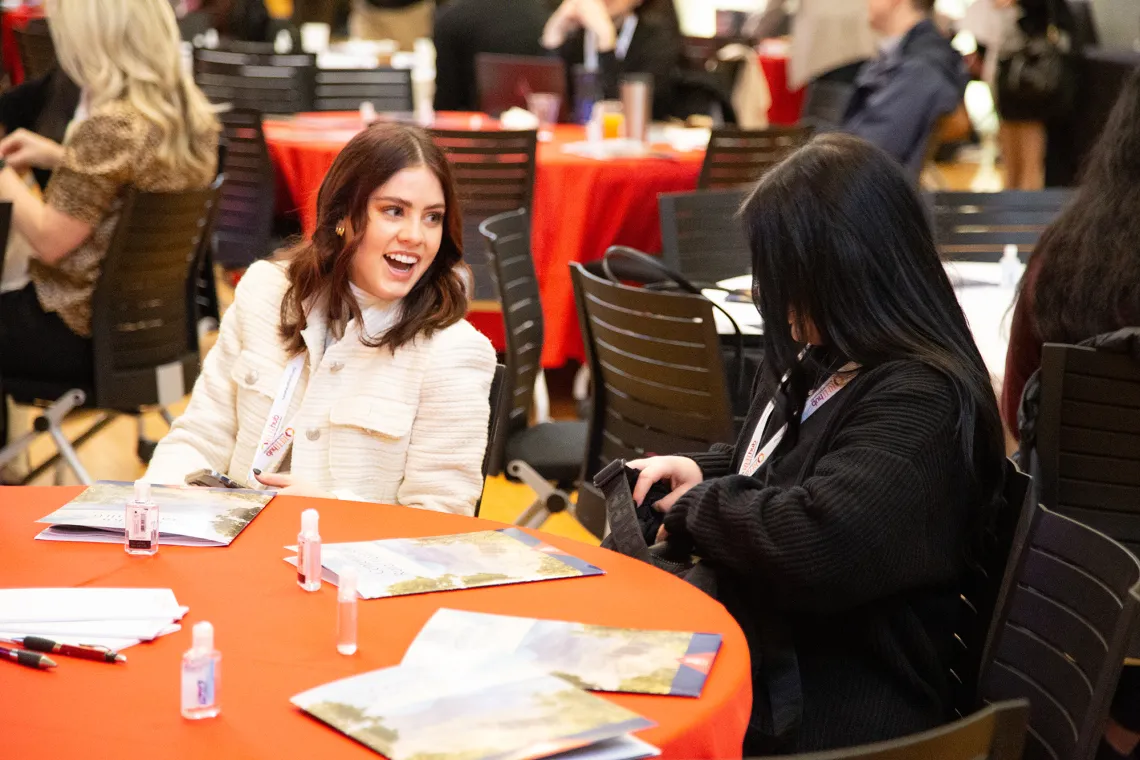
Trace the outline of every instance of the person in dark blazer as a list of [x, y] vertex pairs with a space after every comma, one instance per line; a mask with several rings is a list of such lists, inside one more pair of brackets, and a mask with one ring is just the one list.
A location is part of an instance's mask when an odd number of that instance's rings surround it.
[[[80, 100], [80, 89], [61, 69], [56, 68], [44, 76], [24, 82], [0, 95], [0, 124], [5, 134], [11, 134], [21, 129], [36, 133], [57, 143], [62, 143], [68, 126], [75, 114]], [[33, 173], [41, 189], [45, 189], [52, 173], [49, 169], [32, 168]]]
[[669, 543], [667, 556], [696, 556], [716, 573], [716, 596], [740, 624], [750, 647], [754, 699], [743, 756], [816, 751], [881, 741], [929, 729], [954, 719], [953, 678], [958, 598], [970, 568], [988, 560], [986, 539], [1006, 507], [1002, 494], [1005, 454], [1000, 417], [990, 378], [937, 252], [921, 199], [897, 161], [865, 140], [837, 133], [817, 137], [761, 178], [740, 212], [752, 253], [753, 291], [765, 326], [763, 363], [747, 420], [735, 446], [723, 442], [704, 454], [653, 457], [628, 463], [640, 472], [632, 497], [642, 507], [651, 486], [663, 480], [672, 491], [652, 505], [665, 515], [659, 539]]
[[573, 66], [585, 63], [589, 66], [592, 62], [586, 60], [587, 32], [596, 40], [596, 60], [603, 98], [617, 99], [620, 75], [627, 73], [648, 73], [654, 77], [653, 119], [661, 120], [673, 115], [673, 89], [682, 53], [682, 38], [673, 0], [564, 0], [547, 22], [541, 42], [549, 50], [558, 50], [566, 63], [570, 78], [568, 90], [574, 97]]
[[550, 13], [540, 0], [454, 0], [436, 12], [433, 35], [436, 52], [436, 76], [435, 110], [474, 111], [479, 109], [475, 72], [475, 58], [480, 52], [526, 56], [543, 56], [547, 54], [540, 41]]

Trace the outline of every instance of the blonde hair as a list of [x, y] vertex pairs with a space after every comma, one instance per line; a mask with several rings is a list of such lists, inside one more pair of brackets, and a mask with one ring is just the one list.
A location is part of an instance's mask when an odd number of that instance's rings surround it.
[[220, 131], [214, 109], [183, 68], [177, 22], [169, 0], [47, 0], [47, 14], [59, 64], [72, 80], [85, 89], [90, 113], [97, 113], [102, 105], [118, 100], [126, 100], [159, 129], [161, 138], [157, 153], [159, 161], [177, 170], [206, 174], [217, 159], [210, 142], [194, 138]]

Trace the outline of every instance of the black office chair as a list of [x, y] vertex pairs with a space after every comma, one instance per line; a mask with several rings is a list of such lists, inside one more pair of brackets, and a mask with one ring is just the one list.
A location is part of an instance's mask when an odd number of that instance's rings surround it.
[[812, 131], [804, 126], [772, 127], [760, 130], [744, 130], [733, 127], [713, 129], [703, 162], [697, 185], [697, 189], [718, 189], [737, 188], [753, 184], [766, 172], [808, 141]]
[[1030, 706], [1025, 699], [997, 702], [957, 721], [921, 733], [883, 742], [822, 752], [782, 756], [782, 760], [1022, 760]]
[[42, 18], [29, 21], [24, 28], [13, 28], [13, 34], [15, 38], [20, 59], [24, 72], [25, 81], [38, 78], [49, 73], [59, 65], [47, 20]]
[[216, 104], [228, 104], [234, 108], [249, 109], [265, 114], [291, 114], [312, 110], [314, 94], [316, 65], [314, 55], [305, 53], [276, 54], [264, 43], [231, 43], [224, 49], [195, 48], [194, 53], [194, 80], [210, 101]]
[[742, 223], [737, 214], [745, 198], [745, 192], [739, 188], [676, 193], [662, 193], [658, 197], [662, 238], [662, 258], [667, 265], [701, 287], [714, 287], [718, 281], [752, 272], [751, 252], [746, 239]]
[[[489, 474], [489, 469], [492, 447], [495, 439], [499, 421], [499, 411], [505, 401], [503, 381], [506, 369], [503, 364], [496, 364], [489, 395], [489, 403], [490, 411], [489, 415], [487, 445], [482, 466], [482, 473], [484, 480], [484, 489], [486, 479]], [[481, 512], [482, 492], [475, 506], [474, 516], [478, 517]]]
[[221, 168], [225, 175], [217, 205], [217, 219], [212, 229], [213, 257], [226, 270], [243, 270], [255, 261], [271, 254], [274, 248], [272, 238], [276, 193], [275, 171], [268, 152], [260, 113], [251, 109], [236, 108], [217, 115], [222, 124], [225, 150]]
[[382, 67], [373, 69], [317, 69], [314, 74], [315, 84], [313, 111], [355, 111], [365, 102], [370, 103], [378, 113], [411, 113], [413, 109], [411, 70]]
[[464, 219], [464, 240], [469, 242], [464, 258], [472, 269], [472, 289], [469, 293], [473, 310], [493, 311], [498, 309], [497, 291], [487, 251], [474, 243], [481, 240], [480, 227], [483, 221], [493, 216], [518, 209], [530, 210], [533, 196], [537, 131], [500, 131], [494, 132], [431, 130], [432, 137], [451, 162]]
[[1052, 223], [1073, 193], [1068, 189], [1049, 189], [1040, 191], [1006, 191], [997, 193], [939, 192], [926, 194], [926, 200], [940, 255], [945, 259], [990, 262], [999, 262], [1006, 245], [1017, 245], [1022, 261], [1027, 261], [1043, 231]]
[[[544, 319], [530, 245], [529, 213], [523, 208], [486, 219], [479, 227], [489, 246], [504, 319], [506, 343], [505, 403], [500, 409], [496, 435], [489, 454], [488, 475], [502, 474], [526, 484], [536, 493], [536, 499], [515, 521], [520, 525], [537, 528], [553, 513], [569, 510], [577, 516], [569, 495], [581, 479], [586, 448], [587, 424], [581, 421], [553, 421], [529, 425], [535, 381], [542, 369]], [[585, 525], [599, 537], [604, 527], [604, 514], [602, 524]]]
[[843, 123], [849, 103], [855, 92], [854, 84], [822, 80], [817, 80], [808, 84], [800, 124], [817, 132], [835, 131]]
[[979, 695], [985, 703], [1026, 697], [1031, 705], [1025, 757], [1029, 760], [1052, 758], [1090, 760], [1095, 756], [1126, 653], [1140, 620], [1140, 562], [1131, 552], [1104, 534], [1040, 505], [1035, 511], [1030, 532], [1012, 560], [999, 597], [996, 631], [990, 651], [984, 656]]
[[[139, 417], [140, 430], [138, 456], [148, 462], [155, 444], [142, 438], [140, 413], [156, 406], [169, 424], [172, 419], [166, 407], [182, 399], [198, 375], [200, 358], [196, 341], [191, 338], [196, 325], [196, 309], [190, 299], [188, 281], [195, 279], [200, 247], [221, 182], [221, 177], [206, 189], [169, 193], [127, 192], [93, 298], [92, 332], [95, 364], [95, 376], [68, 382], [48, 382], [14, 376], [4, 377], [4, 391], [22, 405], [51, 402], [34, 422], [34, 431], [0, 451], [0, 467], [24, 451], [39, 433], [49, 433], [60, 452], [28, 474], [24, 482], [30, 482], [62, 459], [83, 484], [92, 482], [75, 451], [121, 413]], [[80, 407], [104, 410], [105, 414], [77, 439], [69, 441], [60, 428], [67, 414]]]

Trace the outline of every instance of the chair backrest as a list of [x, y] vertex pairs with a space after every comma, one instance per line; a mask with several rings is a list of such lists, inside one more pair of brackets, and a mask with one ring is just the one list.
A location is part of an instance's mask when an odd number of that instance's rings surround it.
[[571, 110], [566, 90], [567, 79], [564, 61], [559, 57], [541, 57], [486, 53], [477, 53], [475, 57], [475, 77], [480, 111], [497, 118], [502, 112], [514, 107], [526, 108], [526, 93], [551, 93], [560, 96], [560, 121], [566, 121]]
[[635, 459], [647, 456], [706, 450], [713, 443], [734, 439], [733, 419], [720, 344], [710, 302], [698, 296], [661, 292], [613, 283], [592, 274], [579, 263], [571, 263], [572, 280], [593, 383], [593, 398], [585, 474], [588, 479], [614, 459]]
[[47, 74], [58, 65], [57, 59], [47, 20], [43, 19], [33, 19], [23, 28], [13, 28], [20, 61], [24, 71], [25, 80], [35, 79]]
[[195, 277], [200, 238], [209, 232], [206, 228], [222, 180], [220, 176], [209, 188], [171, 193], [145, 193], [133, 190], [127, 193], [94, 293], [92, 326], [95, 362], [95, 407], [133, 412], [146, 405], [167, 405], [183, 398], [198, 374], [199, 357], [196, 345], [192, 345], [186, 321], [195, 319], [196, 308], [188, 300], [188, 280]]
[[662, 256], [666, 264], [692, 281], [703, 284], [712, 284], [724, 279], [752, 272], [751, 255], [742, 223], [737, 214], [745, 197], [742, 189], [727, 189], [677, 193], [663, 193], [658, 196], [662, 237]]
[[1041, 375], [1041, 401], [1036, 422], [1035, 476], [1039, 500], [1048, 507], [1100, 530], [1140, 555], [1140, 362], [1127, 355], [1068, 345], [1046, 344], [1042, 350]]
[[1031, 479], [1011, 461], [1006, 459], [1003, 492], [1003, 508], [997, 513], [991, 535], [985, 546], [976, 548], [960, 589], [959, 612], [954, 632], [955, 653], [950, 672], [955, 708], [959, 716], [968, 715], [979, 708], [978, 679], [997, 628], [997, 604], [1010, 563], [1027, 537], [1035, 508]]
[[[489, 412], [487, 445], [483, 461], [482, 470], [484, 481], [488, 475], [499, 474], [490, 472], [489, 467], [491, 460], [492, 448], [497, 436], [496, 432], [499, 425], [499, 412], [505, 401], [503, 381], [506, 369], [503, 364], [496, 364], [492, 380], [489, 397]], [[474, 517], [478, 517], [481, 510], [482, 491], [475, 505]]]
[[920, 733], [884, 742], [816, 753], [786, 756], [783, 760], [1021, 760], [1026, 734], [1030, 705], [1024, 698], [992, 704], [960, 720]]
[[315, 56], [308, 53], [274, 54], [271, 45], [266, 52], [265, 43], [228, 43], [227, 49], [212, 49], [198, 48], [194, 49], [194, 80], [210, 101], [219, 104], [229, 104], [236, 108], [251, 109], [266, 114], [289, 114], [312, 110], [314, 88]]
[[544, 321], [537, 278], [532, 257], [529, 213], [524, 208], [492, 217], [483, 222], [480, 229], [490, 248], [494, 279], [498, 290], [504, 323], [506, 374], [504, 380], [504, 403], [500, 410], [496, 439], [490, 453], [489, 474], [496, 475], [502, 473], [505, 444], [511, 434], [527, 426], [533, 399], [534, 384], [542, 368]]
[[464, 219], [465, 259], [472, 269], [474, 280], [473, 302], [495, 301], [496, 291], [486, 251], [481, 244], [479, 225], [488, 217], [522, 208], [530, 211], [533, 194], [537, 137], [536, 131], [464, 131], [432, 130], [432, 137], [451, 162]]
[[219, 168], [225, 175], [218, 202], [218, 211], [212, 234], [215, 261], [227, 269], [242, 269], [269, 254], [275, 206], [275, 171], [268, 152], [262, 125], [261, 113], [250, 109], [236, 108], [217, 115], [222, 124], [225, 148], [223, 162]]
[[1007, 191], [996, 193], [954, 192], [937, 192], [928, 194], [926, 198], [940, 255], [945, 259], [995, 262], [1000, 260], [1006, 245], [1017, 245], [1023, 262], [1031, 255], [1042, 232], [1057, 216], [1072, 193], [1069, 189], [1048, 189], [1039, 191]]
[[829, 131], [837, 129], [842, 123], [855, 90], [854, 85], [845, 83], [822, 80], [816, 80], [808, 85], [800, 123], [817, 131]]
[[355, 111], [365, 102], [371, 103], [377, 113], [411, 113], [413, 109], [411, 70], [382, 67], [373, 69], [317, 69], [314, 74], [315, 84], [313, 111]]
[[980, 678], [980, 697], [987, 702], [1027, 697], [1031, 705], [1026, 760], [1091, 760], [1098, 747], [1107, 713], [1140, 612], [1140, 561], [1123, 546], [1088, 526], [1039, 506], [1035, 511], [1031, 529], [1003, 583], [993, 649]]
[[741, 187], [754, 183], [769, 169], [807, 142], [811, 135], [811, 130], [801, 126], [786, 127], [772, 127], [760, 130], [743, 130], [733, 127], [713, 129], [698, 181], [697, 189], [717, 189]]

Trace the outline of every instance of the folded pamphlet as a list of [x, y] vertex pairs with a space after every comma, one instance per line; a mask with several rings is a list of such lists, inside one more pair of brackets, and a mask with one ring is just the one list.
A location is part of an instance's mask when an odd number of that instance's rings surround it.
[[[228, 546], [257, 515], [274, 496], [272, 491], [181, 486], [152, 485], [151, 499], [159, 505], [160, 545], [195, 546]], [[51, 525], [35, 537], [40, 540], [108, 543], [123, 543], [125, 531], [125, 506], [134, 499], [134, 483], [99, 481], [86, 489], [69, 503], [37, 521]]]
[[469, 662], [493, 662], [505, 658], [520, 659], [587, 690], [699, 697], [723, 639], [719, 634], [621, 628], [445, 609], [438, 610], [423, 627], [401, 661], [407, 666], [439, 665]]
[[[519, 529], [505, 529], [429, 537], [323, 544], [321, 554], [324, 580], [336, 584], [343, 568], [354, 566], [358, 572], [358, 593], [362, 598], [369, 599], [461, 589], [532, 582], [603, 574], [602, 570]], [[296, 566], [296, 556], [285, 560]], [[296, 552], [296, 546], [286, 548]]]

